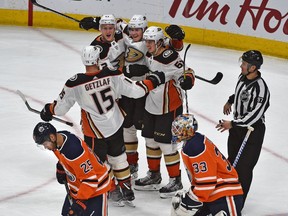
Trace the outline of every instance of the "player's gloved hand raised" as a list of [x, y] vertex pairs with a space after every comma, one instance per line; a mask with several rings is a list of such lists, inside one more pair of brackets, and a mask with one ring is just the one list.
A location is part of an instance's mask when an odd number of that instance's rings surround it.
[[97, 30], [99, 30], [99, 22], [101, 18], [102, 17], [86, 17], [82, 19], [79, 23], [79, 27], [83, 29], [88, 30], [93, 28]]
[[123, 68], [123, 73], [126, 77], [130, 78], [135, 77], [140, 77], [148, 73], [149, 73], [149, 69], [148, 68], [146, 65], [134, 64], [132, 65], [128, 65]]
[[193, 80], [191, 76], [187, 75], [186, 74], [185, 78], [183, 74], [178, 80], [180, 85], [183, 90], [188, 90], [192, 88], [194, 84]]
[[69, 211], [68, 214], [70, 216], [80, 216], [84, 215], [85, 209], [86, 211], [86, 206], [85, 201], [78, 200], [74, 200], [72, 206], [71, 206]]
[[40, 114], [40, 116], [42, 120], [47, 122], [52, 120], [53, 115], [50, 110], [50, 107], [51, 103], [47, 103], [41, 111]]
[[155, 88], [160, 85], [165, 83], [165, 76], [164, 72], [159, 71], [156, 71], [152, 72], [145, 78], [152, 81], [154, 88]]
[[66, 174], [64, 169], [62, 165], [58, 162], [57, 161], [56, 168], [56, 177], [59, 184], [64, 184], [66, 181]]
[[185, 38], [185, 33], [183, 29], [177, 25], [169, 25], [171, 26], [167, 26], [165, 29], [165, 31], [169, 36], [170, 37], [173, 39], [182, 40]]

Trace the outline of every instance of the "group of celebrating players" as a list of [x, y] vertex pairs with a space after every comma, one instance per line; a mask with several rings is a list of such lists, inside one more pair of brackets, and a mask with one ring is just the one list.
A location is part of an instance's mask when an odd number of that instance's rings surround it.
[[[230, 215], [241, 215], [243, 193], [236, 171], [225, 158], [213, 143], [204, 135], [197, 132], [198, 124], [193, 114], [183, 114], [183, 93], [194, 86], [195, 77], [193, 70], [185, 65], [178, 52], [183, 48], [184, 31], [178, 25], [170, 25], [165, 28], [166, 36], [161, 28], [156, 26], [148, 26], [148, 21], [144, 15], [134, 15], [128, 23], [109, 14], [98, 17], [87, 17], [81, 20], [79, 27], [85, 29], [98, 29], [101, 33], [89, 45], [84, 47], [81, 56], [87, 72], [77, 74], [66, 81], [62, 91], [56, 100], [45, 105], [40, 115], [43, 122], [37, 124], [34, 130], [33, 135], [35, 142], [54, 152], [59, 160], [57, 164], [57, 179], [60, 183], [68, 185], [69, 189], [62, 211], [62, 215], [107, 215], [107, 195], [113, 204], [119, 206], [129, 205], [134, 206], [133, 202], [135, 198], [133, 189], [145, 191], [159, 191], [160, 198], [172, 198], [171, 215], [215, 215], [219, 216]], [[76, 101], [81, 108], [81, 124], [84, 137], [83, 140], [67, 131], [57, 131], [48, 121], [52, 120], [53, 115], [60, 116], [66, 114]], [[148, 169], [146, 177], [138, 178], [138, 142], [137, 133], [139, 129], [145, 140]], [[183, 161], [191, 181], [191, 186], [188, 191], [184, 191], [181, 179], [180, 160], [180, 155], [177, 148], [172, 148], [171, 142], [177, 143], [184, 142], [181, 152]], [[170, 181], [165, 186], [160, 187], [162, 179], [160, 169], [161, 159], [163, 155]]]

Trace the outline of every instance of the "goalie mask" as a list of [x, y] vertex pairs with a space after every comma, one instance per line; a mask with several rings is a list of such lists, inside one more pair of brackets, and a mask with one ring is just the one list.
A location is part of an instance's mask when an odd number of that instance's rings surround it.
[[44, 122], [39, 122], [35, 127], [33, 131], [33, 138], [36, 144], [42, 145], [45, 141], [50, 140], [50, 134], [56, 134], [56, 129], [52, 124]]
[[179, 143], [179, 142], [187, 140], [194, 136], [196, 131], [198, 130], [198, 123], [193, 114], [182, 114], [175, 118], [173, 122], [172, 123], [171, 131], [172, 133], [172, 143]]
[[100, 54], [100, 49], [98, 47], [94, 46], [87, 46], [82, 49], [82, 54], [81, 56], [83, 64], [86, 66], [96, 65], [98, 62], [98, 61]]

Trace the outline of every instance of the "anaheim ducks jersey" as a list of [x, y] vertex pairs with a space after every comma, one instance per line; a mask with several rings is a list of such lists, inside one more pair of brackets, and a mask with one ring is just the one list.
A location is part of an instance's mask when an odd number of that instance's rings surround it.
[[212, 142], [208, 138], [203, 135], [199, 133], [195, 133], [195, 136], [194, 136], [184, 144], [181, 152], [183, 161], [186, 168], [189, 173], [194, 195], [195, 194], [201, 202], [211, 202], [219, 198], [227, 196], [231, 196], [243, 194], [242, 188], [238, 180], [238, 175], [235, 169]]
[[64, 139], [64, 142], [60, 149], [54, 150], [54, 154], [56, 155], [64, 169], [67, 176], [67, 181], [70, 191], [70, 195], [75, 199], [86, 200], [90, 198], [94, 197], [107, 192], [110, 190], [111, 184], [108, 169], [98, 158], [86, 144], [83, 140], [67, 131], [59, 131], [58, 133], [62, 135]]
[[161, 71], [165, 73], [166, 83], [153, 90], [149, 92], [146, 99], [145, 108], [149, 113], [156, 115], [161, 115], [172, 111], [177, 109], [178, 107], [182, 105], [182, 90], [180, 86], [178, 81], [179, 77], [183, 74], [183, 67], [184, 63], [177, 52], [173, 49], [167, 48], [158, 56], [153, 56], [149, 53], [146, 54], [146, 60], [148, 64], [150, 71]]
[[108, 67], [116, 69], [122, 68], [124, 65], [124, 59], [126, 47], [123, 36], [123, 32], [116, 30], [114, 38], [115, 38], [115, 40], [111, 42], [103, 42], [101, 39], [101, 35], [97, 36], [94, 40], [90, 45], [95, 46], [99, 48], [101, 52], [100, 54], [100, 58], [98, 64], [99, 64], [101, 68]]
[[116, 100], [122, 95], [133, 98], [143, 97], [150, 90], [154, 88], [150, 80], [146, 80], [137, 82], [133, 81], [126, 77], [118, 70], [111, 70], [106, 67], [102, 71], [98, 71], [94, 74], [77, 74], [68, 80], [65, 85], [57, 100], [55, 101], [50, 109], [53, 114], [60, 116], [68, 112], [71, 107], [77, 102], [81, 108], [81, 112], [82, 128], [84, 135], [96, 138], [106, 138], [114, 134], [122, 125], [124, 118], [124, 112], [120, 109]]

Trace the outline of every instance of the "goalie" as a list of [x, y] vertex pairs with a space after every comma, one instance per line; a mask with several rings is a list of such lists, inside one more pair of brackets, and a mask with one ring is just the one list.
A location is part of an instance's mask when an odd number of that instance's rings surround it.
[[186, 216], [205, 216], [211, 214], [217, 216], [237, 216], [241, 215], [241, 211], [243, 199], [243, 193], [242, 188], [238, 180], [238, 175], [235, 169], [213, 143], [204, 135], [197, 132], [198, 124], [196, 120], [192, 114], [184, 114], [177, 117], [172, 124], [172, 145], [177, 146], [183, 141], [183, 144], [181, 152], [182, 158], [189, 178], [191, 182], [191, 186], [188, 191], [178, 191], [172, 199], [172, 203], [171, 216]]

